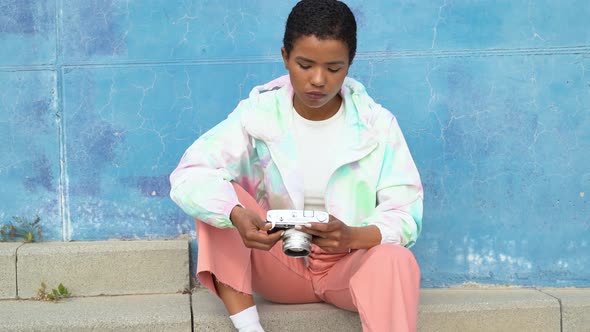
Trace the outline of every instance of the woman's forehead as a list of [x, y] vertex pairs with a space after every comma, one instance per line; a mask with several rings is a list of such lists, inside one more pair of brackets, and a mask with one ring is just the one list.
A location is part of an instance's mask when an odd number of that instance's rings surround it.
[[293, 45], [292, 53], [291, 55], [295, 57], [301, 57], [314, 62], [319, 62], [323, 63], [328, 62], [340, 62], [344, 61], [348, 62], [349, 50], [345, 42], [335, 39], [319, 39], [313, 35], [308, 36], [302, 36], [296, 39]]

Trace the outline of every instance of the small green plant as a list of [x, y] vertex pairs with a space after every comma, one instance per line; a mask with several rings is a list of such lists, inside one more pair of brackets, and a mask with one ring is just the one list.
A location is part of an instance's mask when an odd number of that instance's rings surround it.
[[41, 220], [39, 216], [37, 216], [31, 221], [25, 218], [17, 217], [13, 217], [13, 220], [7, 224], [0, 226], [0, 241], [14, 241], [20, 239], [27, 243], [33, 242], [41, 240], [42, 236], [42, 231], [40, 223]]
[[48, 293], [46, 284], [42, 282], [41, 284], [41, 288], [38, 290], [36, 299], [43, 301], [51, 301], [56, 302], [61, 299], [70, 297], [71, 295], [67, 288], [60, 283], [57, 289], [52, 289]]

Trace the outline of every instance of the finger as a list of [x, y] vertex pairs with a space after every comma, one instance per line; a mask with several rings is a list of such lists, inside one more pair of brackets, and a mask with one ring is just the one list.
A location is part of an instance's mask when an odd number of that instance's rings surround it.
[[267, 230], [267, 227], [271, 227], [273, 226], [260, 218], [261, 217], [256, 216], [252, 221], [255, 226], [260, 230]]
[[266, 243], [268, 242], [268, 239], [269, 235], [265, 233], [267, 232], [257, 231], [251, 231], [246, 234], [246, 239], [251, 242]]
[[280, 240], [284, 233], [284, 229], [283, 231], [281, 231], [269, 234], [268, 237], [272, 244], [276, 243], [279, 239]]
[[342, 223], [340, 220], [336, 219], [332, 219], [327, 223], [314, 222], [303, 225], [306, 227], [321, 231], [327, 232], [330, 231], [340, 228]]
[[316, 236], [323, 238], [327, 237], [328, 235], [328, 233], [320, 231], [312, 228], [295, 226], [297, 227], [294, 228], [300, 231], [311, 235]]
[[249, 241], [245, 243], [246, 247], [253, 249], [263, 250], [267, 251], [273, 246], [271, 246], [267, 244], [260, 243], [258, 242]]
[[309, 223], [297, 225], [294, 228], [301, 231], [305, 230], [309, 230], [324, 231], [325, 229], [325, 224], [318, 223], [314, 222], [311, 222]]
[[295, 229], [303, 231], [308, 230], [316, 232], [331, 232], [338, 229], [340, 225], [336, 224], [326, 223], [321, 223], [311, 222], [313, 223], [309, 223], [301, 225], [295, 226]]
[[255, 241], [249, 241], [249, 247], [262, 250], [270, 250], [281, 238], [284, 232], [285, 231], [269, 234], [262, 233], [262, 237]]
[[256, 242], [267, 245], [271, 245], [275, 243], [282, 235], [282, 232], [280, 232], [269, 234], [265, 231], [254, 231], [256, 232], [251, 232], [247, 234], [247, 238], [249, 241]]

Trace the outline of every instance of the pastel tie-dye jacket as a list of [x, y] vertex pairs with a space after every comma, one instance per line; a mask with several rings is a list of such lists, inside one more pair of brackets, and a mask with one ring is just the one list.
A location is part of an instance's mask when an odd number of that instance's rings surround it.
[[[234, 181], [247, 190], [265, 209], [303, 209], [304, 202], [302, 177], [298, 169], [294, 136], [292, 132], [292, 106], [293, 90], [287, 75], [253, 89], [248, 99], [241, 101], [235, 110], [226, 119], [196, 140], [183, 156], [178, 166], [171, 175], [171, 197], [187, 214], [219, 228], [233, 227], [229, 219], [230, 212], [239, 202], [230, 182]], [[375, 225], [380, 229], [383, 243], [392, 243], [411, 247], [422, 229], [423, 190], [419, 175], [401, 131], [394, 116], [370, 98], [362, 84], [347, 77], [340, 92], [345, 101], [344, 113], [349, 133], [340, 140], [343, 148], [334, 150], [346, 152], [333, 155], [340, 166], [332, 173], [325, 195], [326, 211], [351, 226]]]

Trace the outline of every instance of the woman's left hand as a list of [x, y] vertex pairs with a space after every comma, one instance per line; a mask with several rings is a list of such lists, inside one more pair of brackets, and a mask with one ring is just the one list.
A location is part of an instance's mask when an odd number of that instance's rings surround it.
[[330, 214], [330, 218], [328, 223], [311, 223], [301, 226], [295, 226], [296, 229], [314, 236], [312, 242], [325, 251], [331, 253], [345, 252], [350, 249], [353, 241], [353, 232], [352, 228]]

